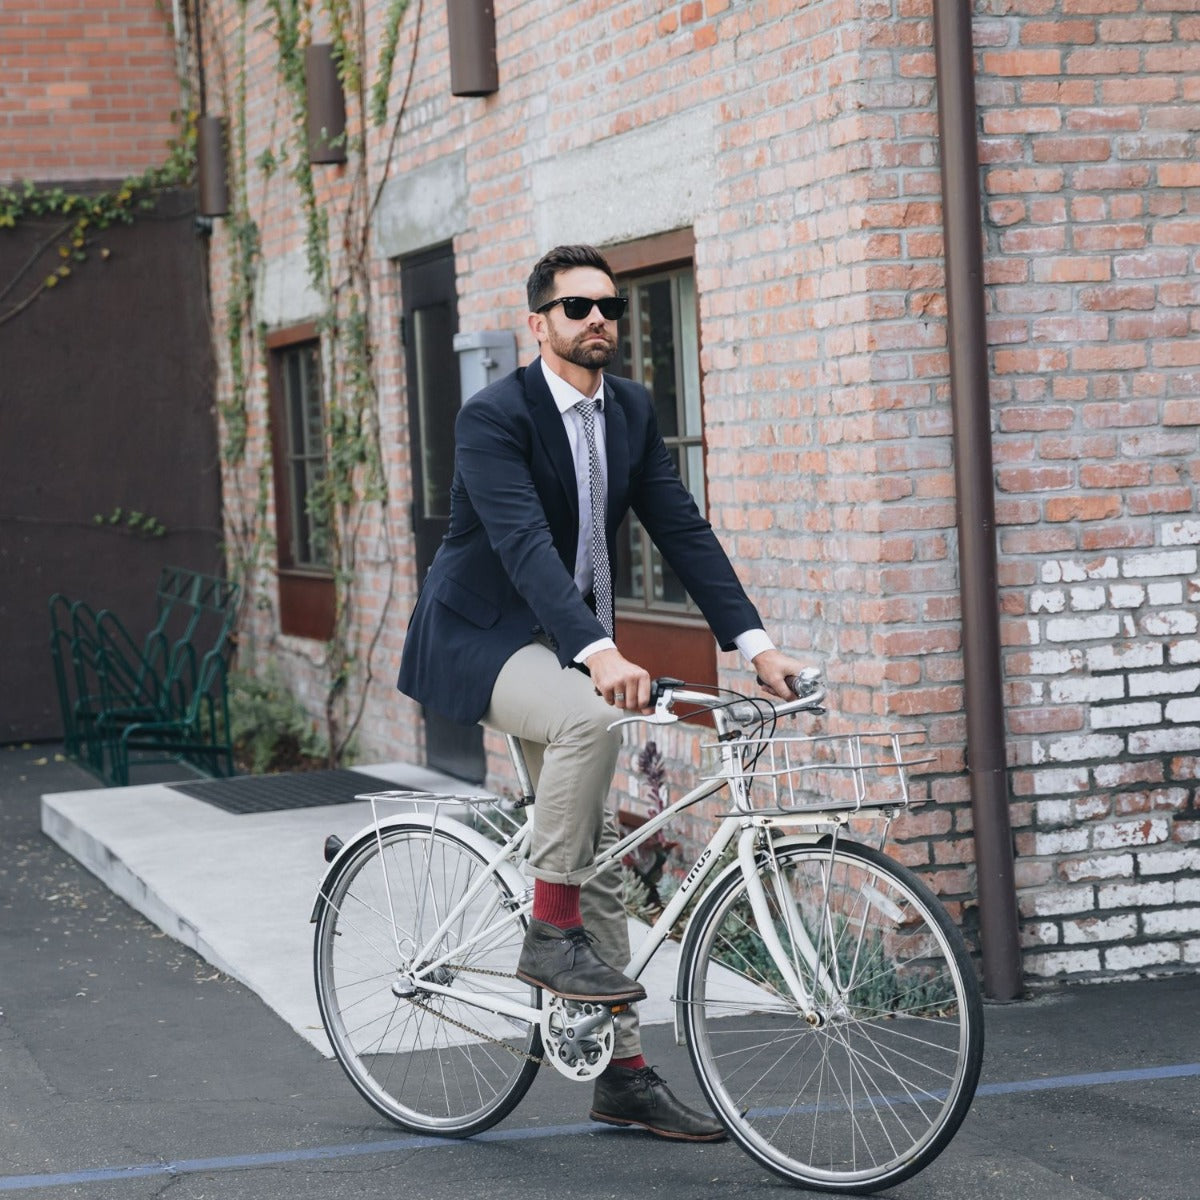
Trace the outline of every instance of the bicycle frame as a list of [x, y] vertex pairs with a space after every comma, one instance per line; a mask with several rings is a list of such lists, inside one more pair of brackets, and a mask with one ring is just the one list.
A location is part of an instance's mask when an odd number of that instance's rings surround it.
[[[816, 1000], [804, 982], [797, 962], [785, 949], [776, 929], [757, 866], [756, 853], [764, 829], [785, 824], [806, 827], [812, 840], [844, 824], [843, 816], [818, 810], [785, 815], [756, 813], [748, 800], [750, 780], [742, 775], [734, 741], [722, 746], [721, 773], [704, 781], [598, 856], [591, 877], [618, 867], [623, 857], [672, 823], [680, 813], [729, 786], [735, 809], [721, 818], [716, 830], [632, 956], [625, 973], [636, 980], [673, 929], [691, 898], [703, 890], [726, 849], [737, 839], [737, 868], [742, 872], [759, 932], [796, 1004], [808, 1016]], [[434, 973], [480, 940], [495, 938], [497, 924], [482, 917], [452, 949], [428, 958], [423, 947], [414, 947], [406, 977], [422, 990], [525, 1022], [538, 1023], [541, 1010], [498, 995], [486, 995], [434, 982]], [[492, 853], [483, 872], [442, 918], [425, 946], [437, 946], [505, 862], [515, 863], [524, 855], [533, 827], [527, 821]], [[838, 995], [837, 983], [821, 968], [819, 952], [800, 921], [793, 899], [775, 872], [775, 902], [784, 922], [794, 954], [798, 953], [832, 999]], [[509, 745], [523, 792], [528, 779], [518, 742], [510, 736]], [[508, 921], [530, 913], [533, 901], [527, 896], [512, 905]], [[720, 709], [713, 711], [719, 736], [727, 732], [729, 720]], [[389, 912], [398, 954], [405, 956], [397, 935], [400, 927], [394, 908]], [[376, 831], [382, 853], [383, 828], [376, 819]], [[682, 1027], [676, 1011], [676, 1036], [682, 1043]], [[436, 830], [439, 817], [437, 806], [429, 828]]]

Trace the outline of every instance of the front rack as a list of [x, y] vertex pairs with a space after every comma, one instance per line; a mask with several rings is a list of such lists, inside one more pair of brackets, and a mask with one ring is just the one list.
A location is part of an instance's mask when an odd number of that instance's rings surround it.
[[876, 731], [808, 736], [779, 736], [704, 743], [704, 749], [720, 759], [719, 765], [705, 778], [729, 780], [735, 798], [741, 798], [751, 809], [783, 812], [858, 811], [867, 808], [904, 809], [912, 803], [907, 770], [935, 761], [936, 755], [913, 755], [926, 736], [923, 730], [903, 731]]

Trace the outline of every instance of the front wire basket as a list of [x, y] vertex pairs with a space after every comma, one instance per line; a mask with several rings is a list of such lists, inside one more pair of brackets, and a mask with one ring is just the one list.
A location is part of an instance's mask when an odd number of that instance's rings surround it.
[[913, 754], [927, 738], [924, 730], [876, 731], [809, 736], [780, 736], [705, 743], [705, 749], [721, 759], [719, 767], [706, 777], [728, 779], [740, 807], [779, 812], [859, 811], [866, 808], [906, 809], [911, 803], [908, 769], [934, 762], [937, 756]]

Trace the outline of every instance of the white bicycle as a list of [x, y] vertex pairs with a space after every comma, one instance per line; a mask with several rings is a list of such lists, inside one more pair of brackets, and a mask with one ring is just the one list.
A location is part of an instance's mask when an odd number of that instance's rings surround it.
[[[891, 821], [910, 804], [907, 773], [912, 735], [894, 733], [804, 737], [779, 733], [783, 718], [820, 708], [826, 693], [815, 671], [794, 679], [795, 701], [775, 702], [659, 679], [652, 715], [624, 719], [665, 725], [702, 712], [711, 713], [715, 769], [692, 790], [614, 845], [596, 864], [597, 871], [618, 869], [622, 858], [670, 824], [678, 814], [726, 788], [729, 801], [709, 841], [624, 969], [635, 980], [688, 910], [673, 999], [677, 1040], [687, 1045], [702, 1091], [734, 1141], [756, 1161], [793, 1184], [833, 1192], [865, 1192], [893, 1185], [926, 1167], [952, 1139], [973, 1100], [983, 1052], [983, 1015], [978, 983], [960, 933], [932, 892], [912, 872], [849, 835], [875, 817], [881, 846]], [[533, 895], [522, 869], [532, 827], [495, 800], [392, 791], [370, 795], [375, 820], [344, 845], [335, 837], [326, 843], [328, 866], [314, 906], [316, 987], [321, 1015], [334, 1052], [356, 1088], [382, 1115], [411, 1132], [464, 1138], [492, 1126], [514, 1110], [544, 1061], [571, 1079], [593, 1080], [613, 1056], [613, 1016], [606, 1006], [566, 1001], [514, 977]], [[509, 739], [524, 798], [511, 809], [533, 800], [518, 743]]]

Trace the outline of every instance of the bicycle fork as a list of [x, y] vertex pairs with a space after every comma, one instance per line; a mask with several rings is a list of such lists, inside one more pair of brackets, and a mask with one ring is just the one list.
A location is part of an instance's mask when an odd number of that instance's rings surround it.
[[[787, 988], [808, 1024], [816, 1028], [825, 1024], [830, 1017], [841, 1015], [844, 1007], [839, 986], [829, 971], [819, 948], [814, 942], [799, 913], [794, 896], [779, 866], [773, 839], [766, 838], [766, 850], [774, 900], [791, 948], [791, 954], [783, 945], [764, 885], [757, 846], [762, 830], [751, 827], [741, 831], [738, 839], [737, 856], [758, 931]], [[812, 990], [806, 985], [800, 971], [801, 960], [816, 986]], [[817, 1005], [817, 988], [828, 1001], [828, 1006]], [[824, 940], [824, 916], [820, 936]]]

